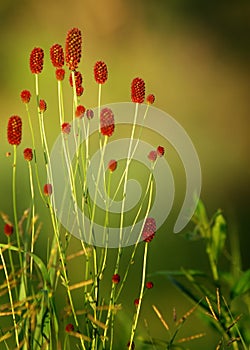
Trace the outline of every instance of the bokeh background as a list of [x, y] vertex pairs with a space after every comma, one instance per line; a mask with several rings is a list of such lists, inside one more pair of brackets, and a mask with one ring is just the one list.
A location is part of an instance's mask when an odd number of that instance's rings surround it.
[[[97, 89], [92, 75], [93, 65], [98, 60], [104, 60], [109, 68], [109, 79], [103, 90], [103, 99], [106, 103], [130, 101], [130, 81], [138, 75], [145, 80], [148, 93], [154, 93], [156, 97], [155, 106], [172, 115], [186, 130], [193, 141], [200, 159], [202, 171], [202, 198], [211, 214], [218, 208], [222, 209], [228, 222], [230, 235], [239, 237], [242, 255], [242, 265], [244, 269], [250, 268], [249, 247], [249, 216], [250, 212], [249, 193], [250, 158], [249, 153], [249, 113], [250, 3], [246, 0], [225, 0], [204, 2], [197, 0], [182, 1], [166, 0], [147, 1], [137, 0], [68, 0], [62, 1], [0, 0], [0, 92], [1, 106], [0, 129], [0, 210], [11, 215], [11, 160], [5, 156], [10, 149], [6, 139], [6, 127], [9, 116], [17, 114], [25, 117], [25, 110], [20, 101], [19, 94], [22, 89], [33, 89], [34, 83], [28, 64], [29, 52], [36, 46], [42, 47], [46, 53], [44, 70], [41, 82], [41, 95], [48, 101], [47, 126], [48, 139], [51, 146], [57, 134], [53, 128], [56, 118], [56, 86], [49, 58], [49, 47], [56, 42], [64, 45], [66, 32], [72, 27], [79, 27], [83, 34], [83, 55], [80, 69], [83, 74], [85, 90], [82, 102], [86, 107], [97, 106]], [[185, 181], [181, 167], [172, 157], [178, 190], [174, 209], [168, 221], [161, 230], [150, 251], [149, 272], [165, 269], [194, 268], [209, 268], [200, 242], [188, 242], [183, 237], [172, 233], [173, 224], [181, 204]], [[167, 336], [152, 310], [151, 305], [155, 302], [169, 321], [174, 306], [180, 316], [192, 305], [166, 280], [156, 277], [154, 290], [147, 294], [142, 312], [142, 319], [147, 318], [151, 335], [162, 338]], [[185, 327], [184, 335], [207, 331], [206, 348], [201, 339], [190, 344], [190, 349], [213, 349], [219, 337], [201, 324], [199, 317], [195, 316]], [[20, 164], [18, 182], [19, 215], [29, 205], [26, 167]], [[130, 316], [133, 305], [133, 287], [140, 275], [139, 266], [130, 278], [131, 290], [128, 290], [124, 299], [125, 318]], [[44, 240], [40, 239], [40, 245], [47, 247], [46, 209], [41, 206], [40, 218], [44, 223]], [[24, 126], [23, 148], [30, 146], [28, 127]], [[146, 332], [145, 324], [141, 321], [140, 328], [142, 335]], [[0, 239], [4, 241], [2, 221]]]

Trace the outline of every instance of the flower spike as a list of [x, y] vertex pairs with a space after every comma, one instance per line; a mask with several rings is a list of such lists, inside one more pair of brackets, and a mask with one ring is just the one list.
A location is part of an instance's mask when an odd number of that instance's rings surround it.
[[7, 134], [9, 144], [14, 145], [18, 145], [21, 143], [22, 133], [22, 121], [20, 117], [18, 116], [11, 116], [9, 119], [8, 123]]
[[21, 99], [23, 103], [29, 103], [31, 98], [31, 94], [29, 90], [23, 90], [20, 95]]
[[69, 123], [65, 122], [66, 123], [63, 123], [61, 127], [62, 131], [62, 133], [67, 134], [69, 134], [71, 130], [71, 125]]
[[120, 275], [118, 274], [114, 274], [112, 277], [112, 281], [114, 284], [118, 284], [120, 281]]
[[30, 161], [33, 159], [33, 152], [31, 148], [25, 148], [23, 152], [24, 158], [25, 160]]
[[149, 104], [153, 104], [155, 101], [155, 96], [153, 94], [149, 94], [146, 99], [147, 103]]
[[52, 193], [52, 185], [50, 184], [45, 184], [43, 190], [45, 196], [50, 196]]
[[82, 40], [81, 31], [77, 28], [72, 28], [72, 29], [68, 31], [66, 39], [65, 52], [65, 57], [66, 63], [70, 70], [73, 71], [77, 69], [80, 62], [81, 56], [82, 44]]
[[112, 160], [109, 161], [108, 165], [108, 169], [109, 169], [111, 173], [115, 171], [117, 167], [117, 161], [112, 159]]
[[114, 115], [111, 109], [107, 108], [103, 108], [101, 111], [100, 116], [100, 130], [102, 134], [102, 135], [110, 137], [113, 134], [115, 126], [114, 121]]
[[143, 79], [136, 77], [138, 78], [134, 78], [131, 84], [131, 96], [132, 102], [138, 103], [142, 103], [144, 102], [145, 94], [145, 83]]
[[39, 102], [39, 109], [41, 113], [45, 112], [47, 108], [47, 105], [45, 100], [41, 99]]
[[107, 81], [108, 75], [107, 65], [103, 62], [101, 61], [99, 61], [95, 63], [94, 70], [94, 75], [95, 79], [98, 84], [103, 84]]
[[62, 68], [64, 64], [64, 54], [62, 46], [58, 44], [54, 44], [50, 49], [50, 58], [52, 63], [55, 68]]
[[4, 234], [8, 237], [12, 235], [14, 231], [13, 225], [6, 223], [4, 227]]
[[81, 119], [84, 115], [86, 109], [85, 108], [83, 105], [78, 105], [75, 112], [75, 116]]
[[57, 80], [60, 81], [64, 80], [65, 74], [65, 70], [62, 68], [57, 68], [55, 73], [56, 77]]
[[142, 239], [146, 242], [148, 243], [151, 242], [155, 235], [156, 229], [156, 223], [154, 218], [149, 217], [149, 218], [146, 219], [143, 229], [142, 235]]
[[160, 146], [158, 146], [157, 149], [157, 154], [160, 158], [161, 157], [164, 155], [165, 151], [164, 147]]
[[30, 69], [33, 74], [40, 74], [42, 71], [43, 67], [44, 53], [43, 49], [39, 48], [35, 48], [31, 51], [30, 58]]

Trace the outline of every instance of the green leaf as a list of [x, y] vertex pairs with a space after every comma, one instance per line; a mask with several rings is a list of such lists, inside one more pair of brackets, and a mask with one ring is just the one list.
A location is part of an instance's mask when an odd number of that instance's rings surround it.
[[231, 291], [231, 298], [234, 298], [245, 293], [250, 290], [250, 269], [246, 271], [245, 271], [241, 277], [238, 280], [234, 286]]
[[200, 224], [207, 228], [208, 225], [208, 219], [206, 210], [205, 206], [201, 200], [199, 200], [195, 211], [195, 216]]
[[207, 235], [207, 231], [209, 228], [209, 222], [205, 206], [201, 200], [199, 200], [194, 214], [192, 220], [196, 226], [195, 227], [193, 230], [192, 240], [193, 239], [196, 237], [199, 238], [205, 238]]
[[226, 222], [223, 216], [220, 211], [218, 211], [216, 216], [215, 217], [214, 222], [211, 228], [211, 253], [216, 263], [218, 262], [219, 255], [220, 255], [224, 247], [226, 236], [227, 227]]

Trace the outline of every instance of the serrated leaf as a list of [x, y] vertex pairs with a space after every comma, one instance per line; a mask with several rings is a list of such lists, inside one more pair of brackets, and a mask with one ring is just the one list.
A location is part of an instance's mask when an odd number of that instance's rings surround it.
[[241, 277], [238, 280], [234, 286], [231, 291], [231, 297], [234, 298], [245, 293], [250, 290], [250, 269], [246, 271], [245, 271]]

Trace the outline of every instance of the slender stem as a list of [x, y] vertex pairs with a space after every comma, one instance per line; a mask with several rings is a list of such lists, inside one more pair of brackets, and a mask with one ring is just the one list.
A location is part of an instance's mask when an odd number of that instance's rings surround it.
[[[128, 264], [123, 278], [121, 282], [121, 284], [116, 296], [115, 301], [116, 303], [120, 295], [126, 281], [129, 271], [130, 268], [134, 259], [135, 254], [138, 247], [139, 242], [141, 238], [141, 233], [142, 233], [145, 222], [150, 210], [152, 200], [153, 190], [153, 181], [151, 175], [150, 178], [149, 197], [147, 207], [145, 214], [145, 217], [139, 234], [132, 253], [131, 255], [129, 264]], [[153, 171], [153, 166], [152, 169]]]
[[[63, 283], [66, 288], [68, 298], [71, 309], [75, 323], [78, 329], [79, 323], [76, 314], [71, 293], [69, 287], [69, 282], [66, 269], [65, 261], [65, 257], [62, 251], [62, 249], [59, 234], [58, 224], [51, 204], [48, 200], [48, 204], [54, 232], [55, 234], [56, 239], [59, 253], [60, 260], [62, 268], [63, 276]], [[84, 344], [84, 340], [80, 337], [83, 349], [86, 349]]]
[[[34, 190], [33, 179], [32, 170], [30, 162], [28, 162], [29, 172], [30, 186], [32, 205], [32, 209], [31, 228], [31, 246], [30, 248], [32, 254], [34, 251], [34, 246], [35, 228], [35, 209], [34, 194]], [[33, 256], [31, 256], [30, 261], [30, 274], [32, 277], [33, 265]]]
[[130, 340], [129, 350], [133, 349], [132, 348], [133, 341], [138, 322], [141, 306], [144, 288], [145, 284], [146, 274], [147, 258], [148, 250], [148, 242], [145, 242], [144, 253], [143, 263], [142, 274], [141, 286], [140, 290], [139, 301], [136, 312], [133, 324], [132, 325]]
[[32, 140], [33, 156], [34, 154], [35, 170], [36, 178], [40, 195], [43, 200], [44, 200], [41, 188], [41, 186], [38, 171], [37, 159], [36, 150], [34, 134], [33, 128], [30, 115], [28, 104], [26, 102], [26, 109], [28, 117], [28, 119], [31, 135]]
[[123, 229], [124, 217], [124, 213], [126, 198], [127, 185], [129, 169], [129, 165], [131, 153], [132, 143], [134, 136], [136, 121], [138, 113], [138, 103], [136, 103], [135, 113], [134, 118], [132, 130], [130, 140], [127, 158], [126, 163], [125, 172], [125, 176], [123, 190], [122, 204], [120, 220], [120, 243], [118, 244], [121, 244], [122, 233]]
[[19, 254], [18, 252], [19, 258], [20, 267], [22, 270], [23, 264], [20, 249], [21, 249], [20, 236], [18, 222], [17, 208], [16, 197], [16, 171], [17, 153], [17, 147], [18, 146], [14, 145], [14, 152], [13, 167], [12, 186], [13, 205], [14, 222], [15, 228], [16, 237], [17, 241], [17, 245], [19, 249]]
[[15, 313], [14, 306], [11, 289], [9, 278], [8, 274], [7, 269], [2, 251], [2, 248], [0, 248], [0, 254], [2, 262], [5, 275], [6, 279], [7, 286], [8, 290], [10, 303], [11, 307], [12, 316], [14, 325], [15, 336], [17, 348], [19, 349], [20, 345], [19, 344], [18, 332], [16, 318]]

